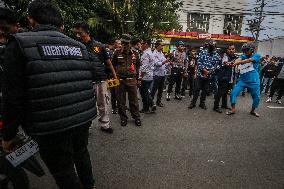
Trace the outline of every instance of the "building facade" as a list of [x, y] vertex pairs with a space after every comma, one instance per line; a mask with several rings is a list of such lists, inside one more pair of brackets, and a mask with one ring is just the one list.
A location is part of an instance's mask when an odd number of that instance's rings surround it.
[[246, 0], [237, 0], [233, 1], [223, 0], [183, 0], [183, 7], [179, 13], [180, 17], [180, 22], [183, 27], [183, 31], [195, 32], [216, 34], [241, 35], [243, 23], [243, 16], [242, 14], [245, 8], [247, 7]]
[[284, 57], [284, 37], [279, 37], [275, 38], [267, 40], [263, 40], [258, 42], [258, 53], [259, 53], [263, 56], [267, 55], [279, 57]]

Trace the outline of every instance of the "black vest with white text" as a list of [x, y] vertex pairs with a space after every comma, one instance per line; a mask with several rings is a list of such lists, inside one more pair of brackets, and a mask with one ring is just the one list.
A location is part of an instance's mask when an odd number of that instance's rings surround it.
[[49, 30], [42, 30], [35, 32], [26, 32], [17, 34], [14, 36], [18, 43], [25, 57], [25, 71], [24, 118], [22, 125], [27, 134], [32, 135], [43, 135], [60, 132], [89, 123], [96, 117], [96, 102], [94, 96], [92, 81], [92, 75], [88, 51], [84, 45], [72, 39], [57, 31]]

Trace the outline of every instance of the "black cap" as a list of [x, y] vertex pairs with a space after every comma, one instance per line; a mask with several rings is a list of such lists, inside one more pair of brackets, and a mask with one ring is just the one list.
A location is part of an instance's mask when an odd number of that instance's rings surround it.
[[127, 34], [122, 34], [121, 41], [121, 42], [130, 43], [131, 41], [131, 35]]
[[18, 20], [16, 16], [15, 12], [8, 8], [2, 7], [0, 7], [0, 20], [4, 20], [8, 23], [11, 24], [13, 24], [17, 23]]

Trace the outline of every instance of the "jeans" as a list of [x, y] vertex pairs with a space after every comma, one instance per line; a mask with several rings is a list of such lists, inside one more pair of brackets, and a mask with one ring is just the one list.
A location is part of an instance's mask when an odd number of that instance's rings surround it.
[[150, 89], [153, 81], [151, 79], [150, 81], [146, 80], [142, 80], [141, 83], [140, 91], [142, 99], [143, 105], [143, 109], [144, 111], [148, 111], [151, 106], [152, 108], [153, 104], [152, 98], [150, 94]]
[[269, 90], [273, 81], [273, 78], [263, 78], [261, 86], [261, 91], [262, 93], [263, 89], [265, 89], [265, 93], [268, 93]]
[[89, 154], [87, 147], [88, 143], [89, 130], [90, 122], [88, 124], [65, 131], [59, 133], [41, 136], [37, 136], [33, 137], [35, 141], [39, 144], [39, 151], [42, 159], [45, 163], [60, 189], [92, 189], [94, 186], [94, 180], [92, 171], [92, 167]]
[[154, 97], [157, 91], [158, 91], [156, 102], [157, 104], [160, 103], [161, 103], [161, 102], [163, 91], [165, 80], [165, 76], [154, 76], [154, 82], [151, 92], [151, 98], [154, 99]]

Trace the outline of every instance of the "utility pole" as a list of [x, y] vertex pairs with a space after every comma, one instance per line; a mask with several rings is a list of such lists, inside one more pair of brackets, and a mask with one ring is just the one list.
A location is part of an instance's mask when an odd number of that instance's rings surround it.
[[[261, 3], [259, 16], [258, 21], [258, 27], [256, 33], [256, 39], [254, 40], [258, 41], [260, 33], [261, 28], [261, 24], [263, 20], [263, 12], [265, 4], [265, 0], [261, 0], [262, 1]], [[257, 2], [261, 1], [259, 0]]]
[[262, 31], [261, 24], [264, 18], [263, 16], [264, 8], [266, 4], [265, 5], [265, 0], [257, 0], [256, 3], [260, 2], [261, 1], [260, 7], [256, 7], [254, 8], [256, 13], [257, 13], [257, 17], [255, 19], [249, 20], [248, 19], [249, 29], [250, 30], [252, 34], [255, 39], [255, 41], [258, 41], [260, 33], [261, 29]]

